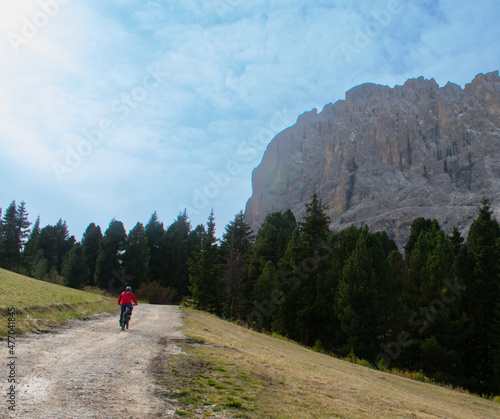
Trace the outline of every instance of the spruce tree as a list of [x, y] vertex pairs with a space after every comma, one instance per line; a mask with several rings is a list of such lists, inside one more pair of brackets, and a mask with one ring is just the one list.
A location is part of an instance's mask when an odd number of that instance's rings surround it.
[[253, 305], [249, 308], [248, 319], [254, 327], [260, 330], [270, 330], [274, 314], [278, 306], [281, 302], [277, 290], [277, 274], [276, 269], [272, 261], [267, 261], [261, 273], [255, 282], [253, 288]]
[[128, 279], [122, 271], [122, 254], [125, 249], [127, 235], [122, 222], [113, 219], [110, 223], [100, 243], [100, 248], [99, 255], [96, 262], [95, 281], [95, 285], [100, 288], [109, 290], [115, 292], [121, 291], [127, 285]]
[[[404, 284], [404, 300], [408, 322], [407, 331], [411, 336], [411, 343], [404, 351], [399, 362], [409, 369], [422, 369], [436, 380], [451, 382], [456, 385], [462, 382], [464, 374], [462, 349], [468, 337], [467, 330], [468, 323], [461, 310], [462, 286], [455, 274], [454, 264], [457, 240], [453, 243], [434, 220], [417, 219], [412, 227], [411, 241], [413, 245], [408, 253], [407, 245], [407, 271]], [[415, 226], [425, 226], [425, 228], [415, 228]]]
[[150, 250], [148, 245], [144, 227], [142, 223], [138, 222], [134, 228], [129, 233], [126, 242], [126, 249], [122, 257], [123, 263], [123, 268], [129, 279], [127, 284], [137, 289], [141, 284], [149, 283], [149, 274], [148, 274], [150, 255]]
[[76, 240], [74, 236], [70, 236], [68, 227], [66, 221], [62, 221], [60, 218], [55, 227], [56, 241], [56, 258], [57, 262], [56, 263], [57, 273], [60, 274], [62, 273], [62, 266], [64, 259], [73, 246], [75, 244]]
[[468, 375], [475, 378], [473, 385], [473, 390], [487, 393], [493, 392], [497, 386], [494, 381], [495, 361], [495, 352], [498, 345], [498, 332], [495, 328], [497, 317], [497, 305], [500, 300], [500, 247], [497, 243], [500, 236], [500, 226], [493, 217], [488, 199], [483, 199], [477, 217], [473, 222], [470, 228], [467, 240], [467, 247], [473, 259], [473, 268], [471, 274], [466, 283], [467, 291], [464, 297], [466, 310], [473, 323], [472, 335], [469, 341], [467, 355]]
[[388, 331], [384, 329], [386, 313], [386, 307], [389, 301], [394, 298], [393, 291], [387, 283], [390, 276], [391, 269], [382, 245], [377, 236], [366, 228], [361, 229], [355, 248], [344, 264], [335, 299], [335, 312], [338, 319], [341, 345], [339, 349], [342, 354], [347, 355], [352, 348], [358, 357], [373, 359], [380, 350], [380, 344]]
[[229, 315], [233, 318], [239, 319], [243, 318], [249, 304], [248, 299], [250, 292], [250, 285], [248, 281], [247, 264], [247, 260], [251, 246], [251, 228], [245, 223], [243, 211], [240, 211], [230, 223], [226, 226], [222, 241], [220, 246], [222, 258], [224, 262], [224, 277], [228, 291], [229, 296], [228, 307]]
[[63, 263], [62, 269], [63, 283], [66, 286], [77, 289], [81, 289], [88, 284], [89, 278], [89, 267], [81, 245], [80, 243], [76, 243], [69, 252]]
[[28, 271], [29, 275], [33, 275], [33, 268], [36, 263], [39, 250], [39, 239], [41, 230], [40, 225], [40, 216], [38, 216], [35, 223], [32, 228], [28, 240], [25, 245], [23, 252], [23, 264]]
[[190, 254], [194, 249], [191, 245], [189, 237], [191, 230], [191, 225], [186, 209], [178, 215], [176, 220], [173, 224], [169, 226], [165, 234], [165, 262], [167, 275], [163, 284], [165, 286], [174, 288], [180, 297], [188, 295], [189, 291], [189, 275], [188, 262]]
[[200, 248], [194, 252], [192, 257], [189, 262], [189, 268], [190, 290], [192, 294], [193, 301], [197, 308], [219, 315], [223, 314], [226, 298], [227, 291], [223, 277], [223, 266], [220, 259], [218, 249], [217, 240], [215, 236], [215, 225], [213, 209], [208, 219], [207, 226], [207, 231], [202, 238]]
[[94, 286], [95, 285], [94, 281], [97, 259], [99, 255], [100, 247], [100, 242], [103, 236], [101, 230], [100, 226], [98, 226], [94, 223], [90, 223], [83, 235], [81, 244], [83, 253], [87, 261], [89, 269], [89, 280], [87, 281], [90, 286]]
[[163, 223], [159, 221], [157, 214], [155, 210], [145, 228], [145, 232], [150, 253], [149, 268], [149, 272], [150, 280], [159, 282], [166, 286], [167, 278], [166, 271], [167, 273], [166, 260], [166, 241], [165, 236], [166, 232]]
[[6, 211], [3, 218], [2, 234], [3, 252], [0, 256], [0, 260], [1, 266], [11, 269], [19, 266], [21, 254], [24, 244], [29, 234], [29, 228], [31, 224], [28, 220], [28, 214], [26, 210], [24, 201], [16, 206], [16, 202], [14, 200], [9, 206]]
[[279, 281], [279, 290], [283, 295], [283, 301], [278, 310], [275, 325], [283, 329], [286, 335], [307, 345], [312, 346], [322, 333], [321, 329], [320, 312], [317, 305], [318, 293], [318, 283], [328, 269], [329, 245], [332, 235], [329, 229], [329, 218], [326, 214], [327, 207], [322, 205], [315, 189], [310, 202], [306, 204], [306, 215], [289, 242], [284, 257], [280, 260]]
[[[251, 249], [248, 266], [248, 278], [251, 288], [254, 288], [258, 279], [262, 274], [267, 263], [271, 262], [276, 271], [278, 268], [278, 264], [284, 255], [290, 240], [294, 231], [297, 227], [297, 223], [294, 215], [289, 209], [284, 212], [275, 212], [267, 215], [262, 225], [258, 231], [253, 245]], [[260, 298], [255, 295], [252, 299], [254, 305], [260, 302]], [[274, 290], [269, 290], [270, 293]]]

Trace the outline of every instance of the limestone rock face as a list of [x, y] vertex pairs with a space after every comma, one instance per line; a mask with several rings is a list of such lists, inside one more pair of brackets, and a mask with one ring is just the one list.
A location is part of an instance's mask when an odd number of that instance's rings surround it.
[[465, 234], [477, 212], [482, 196], [489, 198], [496, 217], [500, 216], [500, 74], [496, 71], [488, 74], [480, 74], [463, 89], [452, 83], [440, 88], [434, 79], [426, 80], [422, 77], [406, 81], [403, 86], [390, 87], [365, 83], [348, 91], [345, 99], [328, 105], [319, 114], [315, 109], [300, 116], [296, 124], [277, 135], [268, 146], [261, 163], [254, 171], [252, 177], [253, 193], [246, 206], [246, 221], [256, 232], [268, 213], [290, 208], [299, 220], [305, 213], [304, 203], [308, 202], [315, 186], [323, 203], [328, 205], [332, 230], [338, 231], [352, 224], [369, 226], [372, 231], [385, 230], [400, 246], [406, 243], [411, 223], [418, 217], [436, 219], [448, 234], [455, 225]]

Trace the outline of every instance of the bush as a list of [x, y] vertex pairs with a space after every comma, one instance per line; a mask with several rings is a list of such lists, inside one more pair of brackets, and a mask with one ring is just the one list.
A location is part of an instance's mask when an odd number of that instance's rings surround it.
[[169, 287], [165, 287], [161, 286], [159, 282], [155, 281], [154, 282], [141, 284], [136, 293], [137, 299], [144, 300], [151, 304], [171, 304], [173, 300], [176, 295], [176, 291]]
[[317, 339], [312, 349], [317, 352], [324, 354], [326, 353], [320, 340], [321, 339]]
[[382, 371], [387, 371], [387, 363], [385, 359], [385, 357], [381, 357], [381, 358], [377, 366], [378, 369]]

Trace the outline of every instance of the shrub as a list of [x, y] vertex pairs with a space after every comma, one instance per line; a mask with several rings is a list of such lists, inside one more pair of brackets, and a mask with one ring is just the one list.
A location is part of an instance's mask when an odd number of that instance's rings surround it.
[[385, 358], [386, 357], [381, 357], [381, 358], [377, 366], [377, 368], [381, 371], [387, 371], [387, 364]]
[[312, 349], [317, 352], [324, 354], [326, 353], [320, 340], [318, 339], [317, 339]]
[[141, 284], [137, 291], [137, 298], [146, 301], [151, 304], [171, 304], [176, 294], [175, 290], [169, 287], [165, 287], [161, 286], [159, 282], [155, 281], [154, 282]]

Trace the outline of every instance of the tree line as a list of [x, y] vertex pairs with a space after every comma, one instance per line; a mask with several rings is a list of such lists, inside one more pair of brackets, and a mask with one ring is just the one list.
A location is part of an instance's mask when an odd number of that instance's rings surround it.
[[40, 219], [31, 227], [24, 202], [10, 205], [3, 216], [0, 209], [0, 266], [53, 282], [58, 279], [68, 286], [79, 288], [89, 285], [117, 292], [129, 285], [143, 292], [150, 302], [178, 302], [184, 299], [199, 308], [243, 323], [258, 330], [279, 334], [319, 350], [344, 356], [353, 353], [380, 368], [393, 367], [415, 371], [421, 370], [434, 380], [460, 386], [481, 394], [500, 394], [500, 225], [493, 217], [488, 199], [483, 200], [466, 238], [462, 237], [456, 228], [447, 236], [436, 221], [418, 217], [412, 224], [408, 240], [402, 253], [386, 232], [372, 232], [366, 227], [350, 227], [338, 232], [330, 231], [327, 210], [314, 191], [303, 220], [298, 222], [290, 210], [268, 214], [255, 236], [240, 211], [226, 227], [221, 240], [215, 235], [215, 218], [212, 210], [206, 224], [192, 228], [185, 210], [167, 229], [154, 212], [147, 224], [138, 223], [127, 234], [122, 223], [113, 219], [103, 235], [100, 227], [91, 222], [79, 243], [69, 233], [66, 223], [61, 220], [54, 226], [40, 227]]

